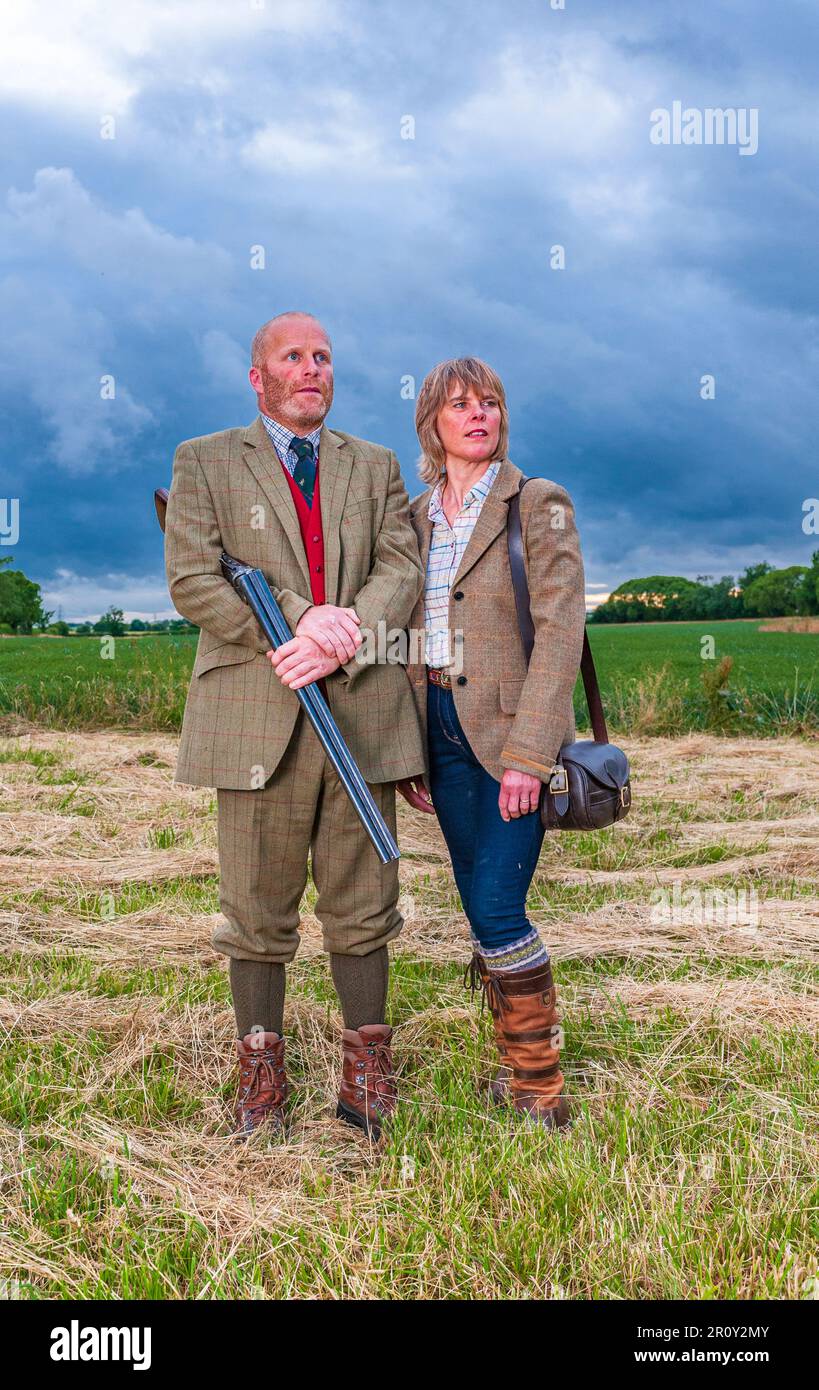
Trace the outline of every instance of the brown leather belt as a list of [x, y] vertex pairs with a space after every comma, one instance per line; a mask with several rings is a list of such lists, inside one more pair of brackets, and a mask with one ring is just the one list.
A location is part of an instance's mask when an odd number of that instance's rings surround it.
[[451, 688], [452, 682], [451, 674], [447, 668], [437, 668], [427, 667], [428, 678], [429, 682], [447, 689]]

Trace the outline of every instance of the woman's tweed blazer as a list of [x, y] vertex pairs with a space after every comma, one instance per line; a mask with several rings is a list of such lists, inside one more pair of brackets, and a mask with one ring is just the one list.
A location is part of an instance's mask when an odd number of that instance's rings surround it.
[[[460, 658], [453, 646], [453, 661], [463, 668], [451, 685], [457, 713], [474, 753], [486, 770], [499, 781], [507, 767], [548, 779], [560, 746], [575, 739], [573, 695], [581, 658], [585, 620], [585, 577], [572, 500], [564, 487], [544, 478], [532, 479], [521, 494], [520, 511], [536, 641], [528, 671], [519, 631], [507, 546], [508, 501], [517, 491], [523, 473], [505, 457], [480, 513], [450, 591], [449, 628], [455, 642], [461, 636]], [[426, 731], [427, 682], [422, 642], [410, 643], [408, 670], [422, 727]], [[430, 487], [411, 502], [410, 513], [418, 539], [422, 563], [426, 571], [432, 528], [427, 509], [434, 488]], [[410, 626], [417, 631], [424, 628], [423, 592], [416, 603]]]

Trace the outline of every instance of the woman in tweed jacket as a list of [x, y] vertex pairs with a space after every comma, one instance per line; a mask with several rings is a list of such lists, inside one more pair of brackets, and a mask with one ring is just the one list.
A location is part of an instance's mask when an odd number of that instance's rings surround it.
[[545, 479], [534, 479], [521, 494], [520, 511], [536, 641], [528, 669], [520, 638], [507, 547], [508, 501], [518, 490], [523, 474], [507, 457], [508, 417], [504, 388], [495, 371], [477, 358], [441, 362], [425, 379], [417, 401], [416, 425], [422, 450], [420, 472], [428, 487], [410, 506], [427, 581], [412, 618], [412, 629], [424, 632], [407, 667], [427, 743], [427, 784], [401, 787], [413, 806], [429, 810], [429, 795], [446, 840], [472, 940], [471, 983], [487, 991], [502, 1065], [490, 1088], [494, 1100], [510, 1103], [529, 1120], [551, 1128], [568, 1124], [554, 986], [548, 949], [526, 914], [526, 899], [544, 837], [538, 802], [560, 747], [575, 738], [572, 698], [581, 658], [585, 617], [584, 570], [571, 498], [562, 486]]

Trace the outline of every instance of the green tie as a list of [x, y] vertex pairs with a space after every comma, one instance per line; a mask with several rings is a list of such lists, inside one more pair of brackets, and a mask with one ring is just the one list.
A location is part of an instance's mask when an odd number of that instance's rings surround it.
[[298, 461], [293, 473], [293, 478], [305, 497], [308, 507], [312, 507], [312, 503], [316, 474], [316, 465], [313, 446], [309, 439], [294, 436], [291, 441], [290, 447], [297, 456]]

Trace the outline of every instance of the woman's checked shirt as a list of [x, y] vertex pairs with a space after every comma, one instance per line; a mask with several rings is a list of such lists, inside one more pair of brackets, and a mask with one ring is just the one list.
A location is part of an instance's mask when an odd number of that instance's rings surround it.
[[427, 665], [439, 668], [449, 666], [452, 661], [448, 623], [450, 590], [482, 507], [500, 468], [500, 461], [496, 460], [464, 496], [463, 504], [451, 528], [443, 509], [442, 496], [446, 480], [445, 473], [430, 498], [428, 514], [433, 526], [427, 565], [424, 598], [425, 660]]

